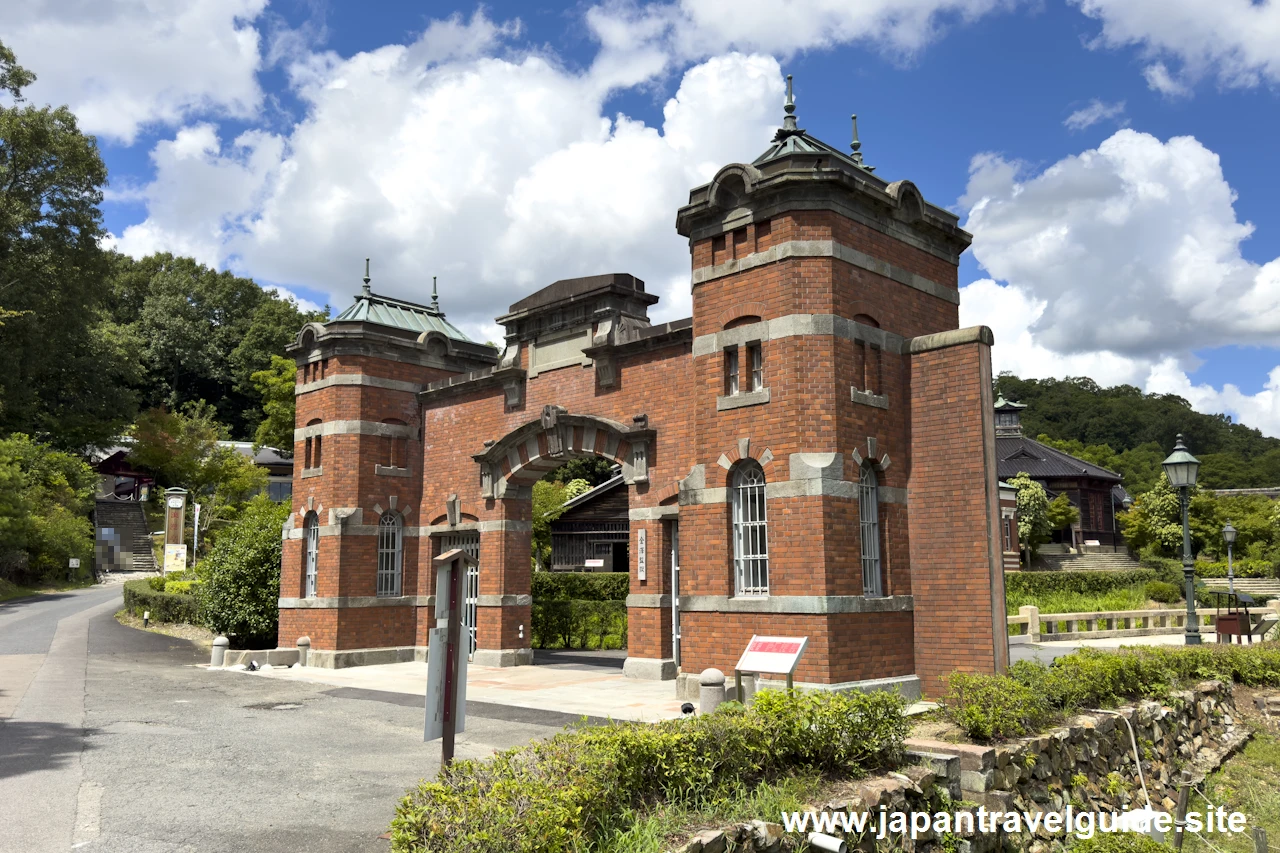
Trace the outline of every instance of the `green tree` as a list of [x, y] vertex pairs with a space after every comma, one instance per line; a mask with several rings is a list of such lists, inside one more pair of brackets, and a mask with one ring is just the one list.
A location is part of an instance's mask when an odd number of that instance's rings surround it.
[[292, 359], [272, 355], [268, 369], [258, 371], [252, 374], [252, 380], [262, 400], [263, 416], [257, 426], [254, 440], [257, 446], [269, 446], [291, 455], [293, 450], [296, 413], [296, 399], [297, 367]]
[[249, 503], [238, 520], [224, 529], [208, 556], [198, 564], [197, 571], [203, 582], [196, 588], [202, 620], [213, 630], [232, 638], [237, 648], [274, 647], [277, 633], [281, 556], [282, 552], [281, 529], [290, 512], [289, 504], [273, 502], [260, 495]]
[[1048, 512], [1050, 503], [1045, 488], [1024, 472], [1020, 473], [1006, 481], [1015, 489], [1019, 537], [1021, 543], [1027, 550], [1030, 557], [1034, 557], [1040, 545], [1049, 541], [1053, 528], [1050, 524]]
[[1078, 509], [1071, 505], [1066, 493], [1061, 493], [1049, 503], [1046, 512], [1046, 520], [1051, 530], [1063, 530], [1078, 522], [1080, 518]]
[[551, 542], [550, 523], [562, 515], [567, 498], [565, 484], [553, 481], [540, 480], [533, 484], [532, 497], [532, 557], [534, 569], [548, 568], [551, 558]]
[[38, 107], [26, 102], [23, 91], [36, 77], [18, 64], [12, 52], [0, 43], [0, 86], [12, 97], [12, 104], [0, 108], [0, 289], [4, 297], [5, 320], [0, 329], [0, 434], [21, 429], [67, 450], [108, 443], [134, 415], [134, 398], [128, 387], [136, 354], [130, 352], [127, 336], [108, 326], [103, 282], [108, 259], [98, 245], [104, 234], [100, 205], [107, 174], [94, 139], [80, 132], [74, 115], [65, 107]]
[[87, 575], [93, 556], [93, 534], [89, 516], [98, 479], [93, 469], [77, 456], [60, 451], [20, 433], [0, 440], [0, 578], [19, 583], [64, 576], [70, 558], [82, 559], [82, 575]]

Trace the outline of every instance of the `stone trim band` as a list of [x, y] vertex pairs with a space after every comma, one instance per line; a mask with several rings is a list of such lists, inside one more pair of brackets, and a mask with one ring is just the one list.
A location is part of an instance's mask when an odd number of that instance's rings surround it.
[[300, 395], [335, 386], [362, 386], [414, 393], [421, 392], [422, 386], [418, 383], [387, 379], [360, 373], [337, 373], [325, 378], [297, 385], [295, 395]]
[[825, 614], [901, 612], [911, 612], [915, 609], [913, 596], [866, 597], [862, 596], [761, 596], [681, 595], [679, 600], [680, 612], [710, 612], [800, 614], [820, 615]]
[[959, 289], [941, 284], [871, 256], [854, 248], [832, 240], [793, 240], [777, 244], [763, 251], [717, 265], [694, 269], [692, 279], [693, 286], [754, 268], [790, 258], [815, 258], [830, 257], [882, 276], [953, 304], [959, 304]]
[[904, 354], [907, 350], [908, 339], [894, 333], [832, 314], [791, 314], [769, 320], [745, 325], [732, 329], [696, 337], [693, 342], [692, 354], [695, 358], [712, 354], [731, 346], [745, 346], [748, 342], [761, 342], [796, 336], [828, 335], [851, 341], [862, 341], [896, 354]]
[[294, 438], [295, 442], [318, 436], [343, 435], [369, 435], [399, 438], [412, 438], [412, 428], [406, 425], [388, 424], [375, 421], [355, 420], [336, 420], [294, 429]]

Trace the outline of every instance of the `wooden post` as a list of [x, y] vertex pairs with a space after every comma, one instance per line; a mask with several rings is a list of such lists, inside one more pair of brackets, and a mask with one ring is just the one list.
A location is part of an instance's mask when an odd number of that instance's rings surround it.
[[1260, 826], [1255, 826], [1252, 832], [1252, 836], [1254, 844], [1255, 853], [1268, 853], [1268, 843], [1266, 830]]
[[1186, 823], [1186, 816], [1191, 785], [1191, 776], [1190, 771], [1184, 769], [1179, 786], [1179, 796], [1175, 814], [1175, 824], [1173, 846], [1175, 850], [1181, 850], [1183, 846], [1184, 834]]
[[456, 556], [452, 561], [448, 572], [449, 582], [448, 596], [449, 606], [445, 664], [444, 689], [444, 720], [442, 750], [442, 768], [447, 768], [454, 758], [457, 719], [456, 708], [458, 647], [461, 617], [461, 602], [459, 578], [464, 562]]

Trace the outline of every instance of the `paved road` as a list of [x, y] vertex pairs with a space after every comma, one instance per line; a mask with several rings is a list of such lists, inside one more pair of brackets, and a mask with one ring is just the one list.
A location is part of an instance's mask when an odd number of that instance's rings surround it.
[[[423, 707], [398, 695], [203, 670], [204, 652], [187, 642], [119, 626], [112, 616], [120, 605], [118, 586], [25, 600], [0, 606], [0, 830], [0, 853], [67, 851], [142, 853], [249, 851], [387, 851], [388, 843], [381, 839], [406, 788], [438, 771], [439, 744], [422, 743]], [[458, 757], [480, 757], [557, 732], [571, 718], [550, 712], [468, 703], [468, 731], [458, 739]]]

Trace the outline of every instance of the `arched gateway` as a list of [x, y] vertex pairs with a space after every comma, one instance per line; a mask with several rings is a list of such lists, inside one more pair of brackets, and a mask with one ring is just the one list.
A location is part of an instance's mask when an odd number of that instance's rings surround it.
[[732, 164], [692, 194], [676, 220], [692, 251], [693, 317], [655, 326], [647, 313], [657, 299], [631, 274], [609, 274], [558, 281], [509, 307], [502, 351], [469, 341], [439, 309], [364, 292], [333, 322], [305, 326], [292, 350], [299, 364], [297, 458], [315, 461], [297, 468], [282, 571], [280, 643], [310, 635], [312, 664], [339, 666], [424, 657], [434, 598], [431, 557], [464, 546], [480, 561], [470, 600], [478, 665], [530, 663], [531, 484], [569, 459], [593, 454], [618, 462], [629, 494], [628, 676], [677, 679], [681, 693], [705, 666], [729, 670], [752, 634], [809, 636], [796, 682], [833, 689], [893, 685], [912, 693], [937, 691], [938, 676], [956, 667], [998, 671], [1007, 660], [994, 457], [989, 329], [958, 329], [957, 263], [969, 240], [951, 213], [924, 202], [912, 183], [882, 181], [860, 162], [805, 134], [789, 113], [772, 146], [752, 164]]

